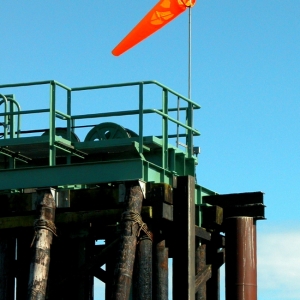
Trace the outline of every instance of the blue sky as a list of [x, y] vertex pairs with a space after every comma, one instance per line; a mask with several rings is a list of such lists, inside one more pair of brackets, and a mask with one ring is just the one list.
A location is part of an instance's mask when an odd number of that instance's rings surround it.
[[[296, 252], [300, 245], [299, 221], [300, 165], [299, 113], [300, 109], [300, 17], [300, 0], [198, 1], [192, 12], [193, 18], [192, 99], [202, 106], [201, 110], [195, 112], [195, 126], [202, 134], [195, 142], [201, 149], [197, 171], [198, 183], [219, 193], [265, 191], [266, 220], [258, 222], [258, 271], [259, 299], [300, 299], [298, 266], [300, 262]], [[155, 0], [133, 1], [91, 1], [67, 0], [61, 1], [11, 0], [1, 2], [0, 34], [1, 38], [0, 57], [0, 84], [55, 79], [71, 87], [78, 86], [115, 83], [154, 79], [187, 96], [187, 13], [183, 14], [160, 31], [120, 57], [111, 56], [111, 51], [156, 2]], [[118, 101], [108, 104], [113, 107], [118, 105]], [[36, 105], [33, 98], [28, 104]]]

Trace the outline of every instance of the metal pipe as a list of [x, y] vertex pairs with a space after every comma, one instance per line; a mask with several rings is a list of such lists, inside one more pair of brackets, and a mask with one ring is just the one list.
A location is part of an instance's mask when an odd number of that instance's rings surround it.
[[192, 20], [191, 7], [189, 7], [189, 11], [188, 18], [189, 19], [188, 24], [188, 98], [191, 99], [191, 94], [192, 84], [191, 79], [192, 81]]
[[139, 299], [148, 300], [152, 300], [152, 240], [145, 234], [139, 241], [137, 247], [135, 264], [134, 269], [134, 275], [133, 296], [133, 300], [141, 300]]
[[226, 276], [225, 280], [226, 284], [226, 299], [235, 300], [257, 300], [257, 263], [256, 240], [256, 227], [255, 220], [251, 217], [232, 217], [227, 219], [226, 220], [226, 261], [225, 272]]
[[165, 240], [163, 240], [157, 241], [155, 237], [155, 245], [153, 251], [154, 251], [153, 262], [153, 300], [168, 300], [168, 288], [169, 290], [168, 283], [168, 247], [167, 249]]
[[111, 300], [128, 300], [129, 298], [132, 280], [133, 268], [135, 258], [135, 254], [137, 242], [137, 238], [139, 227], [139, 223], [130, 218], [131, 214], [140, 214], [142, 205], [143, 194], [141, 189], [139, 185], [135, 184], [129, 188], [129, 194], [126, 201], [123, 216], [119, 249], [115, 267], [114, 276], [113, 290]]
[[38, 193], [36, 207], [40, 217], [34, 222], [35, 234], [32, 244], [35, 247], [30, 266], [30, 271], [28, 287], [28, 300], [44, 300], [46, 296], [46, 291], [48, 276], [50, 261], [50, 246], [52, 242], [53, 235], [56, 231], [54, 223], [55, 215], [55, 202], [53, 194], [52, 196], [53, 189], [44, 189], [37, 192]]

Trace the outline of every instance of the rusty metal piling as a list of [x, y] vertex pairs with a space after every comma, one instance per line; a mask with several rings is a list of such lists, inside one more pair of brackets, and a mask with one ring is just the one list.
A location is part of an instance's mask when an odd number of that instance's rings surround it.
[[226, 220], [226, 263], [225, 269], [226, 279], [225, 277], [226, 285], [226, 299], [231, 300], [257, 300], [257, 263], [256, 240], [256, 229], [255, 220], [251, 217], [232, 217], [227, 219]]
[[44, 189], [37, 192], [37, 198], [36, 207], [39, 215], [34, 224], [35, 234], [32, 244], [33, 250], [33, 254], [30, 266], [30, 271], [28, 287], [28, 300], [44, 300], [46, 296], [46, 291], [50, 260], [50, 246], [52, 242], [53, 234], [57, 234], [54, 223], [55, 215], [55, 202], [53, 194], [54, 190]]

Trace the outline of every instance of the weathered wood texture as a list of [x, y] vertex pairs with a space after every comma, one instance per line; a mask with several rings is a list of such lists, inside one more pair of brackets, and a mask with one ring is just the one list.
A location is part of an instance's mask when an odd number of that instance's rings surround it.
[[35, 239], [33, 243], [33, 254], [30, 266], [30, 272], [28, 286], [28, 300], [41, 300], [45, 299], [49, 268], [50, 260], [50, 246], [52, 242], [53, 234], [55, 231], [54, 221], [55, 219], [55, 201], [51, 193], [51, 190], [47, 189], [48, 190], [40, 190], [38, 194], [37, 203], [37, 210], [39, 214], [38, 218], [35, 223]]
[[[196, 250], [196, 274], [201, 274], [204, 270], [206, 266], [206, 244], [202, 244], [201, 246], [200, 244]], [[205, 282], [201, 284], [196, 295], [195, 299], [198, 300], [207, 300], [206, 295], [206, 282]]]
[[173, 245], [174, 250], [173, 257], [173, 300], [194, 300], [195, 298], [195, 184], [194, 177], [190, 176], [180, 176], [177, 180], [177, 187], [174, 191], [174, 219], [175, 245]]
[[15, 252], [16, 238], [2, 237], [0, 240], [0, 299], [10, 300], [14, 300], [14, 275], [13, 273], [15, 256]]
[[[81, 225], [92, 222], [94, 226], [101, 228], [106, 225], [114, 224], [119, 221], [122, 214], [122, 209], [107, 209], [109, 210], [87, 211], [65, 212], [56, 212], [56, 218], [55, 222], [59, 228], [59, 226], [67, 224], [72, 225]], [[2, 217], [0, 224], [0, 230], [5, 229], [16, 229], [27, 228], [31, 227], [35, 219], [35, 215], [27, 215], [25, 216], [18, 216]], [[153, 213], [152, 211], [152, 207], [146, 206], [142, 208], [141, 214], [143, 218], [152, 218]]]
[[[114, 272], [114, 277], [113, 290], [111, 299], [116, 300], [128, 300], [130, 293], [135, 255], [139, 225], [134, 220], [130, 220], [130, 218], [125, 218], [122, 223], [121, 234], [121, 238], [119, 248], [117, 255], [117, 259]], [[140, 214], [142, 205], [143, 195], [140, 187], [136, 182], [136, 185], [131, 186], [128, 190], [129, 192], [125, 203], [125, 207], [124, 214], [128, 215], [131, 213], [136, 214]]]
[[220, 261], [220, 255], [218, 251], [220, 247], [219, 243], [220, 241], [220, 236], [218, 232], [216, 232], [211, 234], [211, 242], [207, 244], [207, 247], [206, 262], [212, 266], [211, 271], [211, 277], [207, 282], [206, 289], [207, 295], [207, 299], [212, 300], [220, 300], [220, 268], [222, 264]]

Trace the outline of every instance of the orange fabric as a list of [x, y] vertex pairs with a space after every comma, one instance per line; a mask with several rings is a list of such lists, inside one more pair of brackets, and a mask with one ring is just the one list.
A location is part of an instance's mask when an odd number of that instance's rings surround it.
[[113, 50], [112, 53], [113, 55], [118, 56], [122, 54], [163, 27], [175, 18], [180, 14], [185, 11], [187, 7], [195, 5], [196, 0], [160, 0], [146, 15], [132, 30]]

